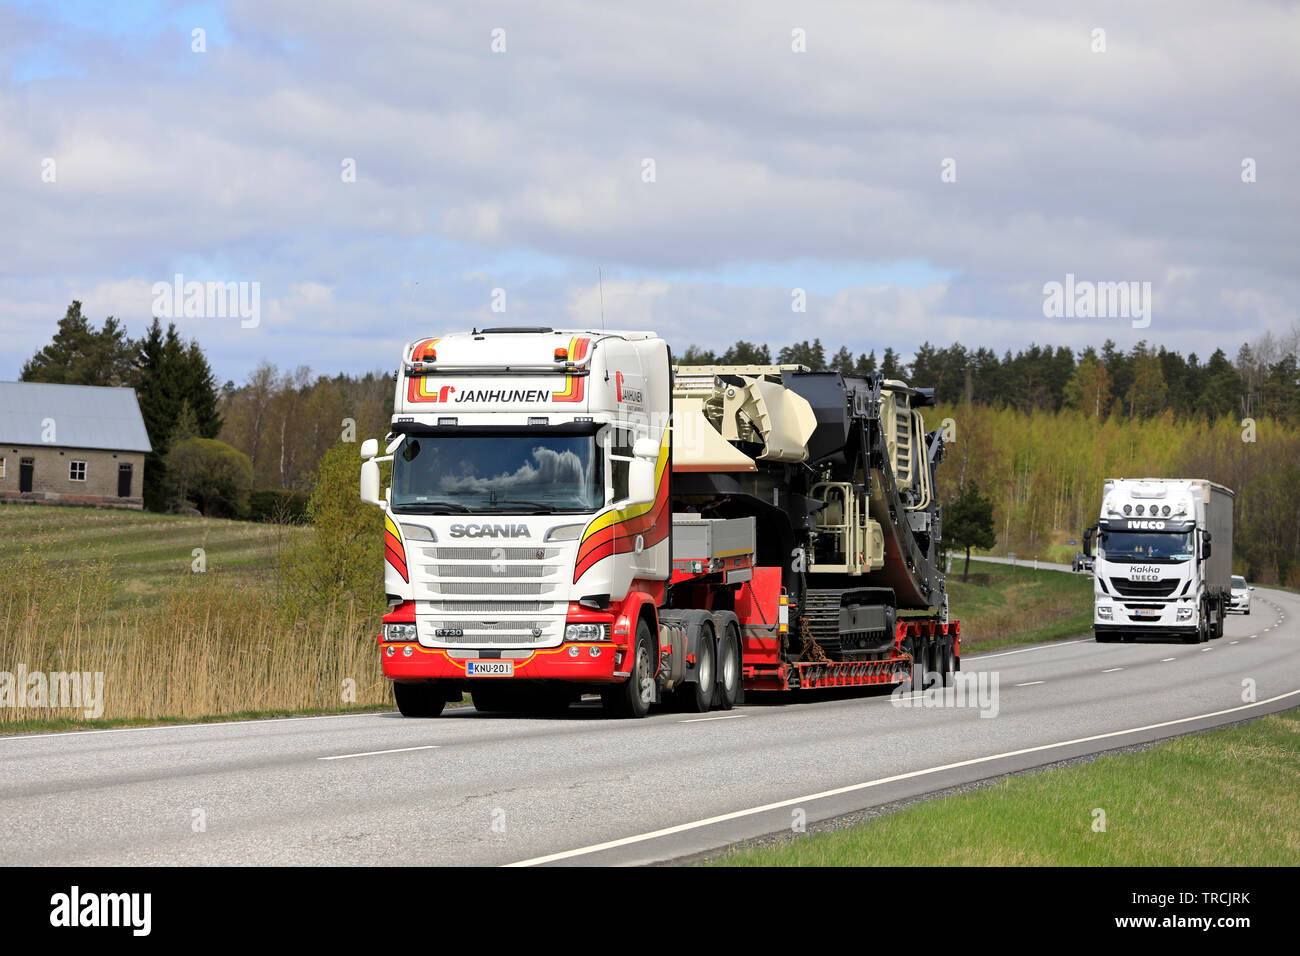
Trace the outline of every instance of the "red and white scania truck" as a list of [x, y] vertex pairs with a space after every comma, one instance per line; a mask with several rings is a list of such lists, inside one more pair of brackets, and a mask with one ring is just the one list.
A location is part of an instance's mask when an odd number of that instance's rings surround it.
[[[362, 444], [361, 499], [384, 509], [385, 585], [389, 607], [379, 639], [383, 667], [404, 716], [435, 716], [468, 690], [478, 711], [560, 708], [596, 692], [611, 715], [640, 717], [661, 700], [695, 711], [733, 707], [746, 692], [952, 680], [960, 659], [959, 623], [949, 619], [940, 563], [941, 519], [933, 473], [944, 452], [940, 432], [926, 433], [919, 408], [933, 404], [933, 392], [876, 376], [856, 378], [793, 366], [673, 366], [668, 344], [654, 332], [487, 328], [417, 340], [406, 346], [396, 378], [395, 412], [383, 452], [374, 438]], [[391, 487], [380, 492], [380, 461], [392, 461]]]

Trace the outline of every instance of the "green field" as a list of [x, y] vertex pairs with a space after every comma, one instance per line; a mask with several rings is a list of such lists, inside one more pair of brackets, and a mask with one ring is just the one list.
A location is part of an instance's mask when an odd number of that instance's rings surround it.
[[25, 548], [36, 548], [50, 567], [67, 571], [86, 564], [101, 564], [115, 584], [111, 607], [118, 608], [135, 603], [154, 604], [174, 585], [193, 577], [194, 548], [203, 548], [207, 571], [234, 585], [265, 581], [274, 568], [278, 549], [289, 537], [303, 533], [300, 529], [268, 524], [124, 510], [45, 505], [8, 505], [0, 507], [0, 563], [18, 558]]
[[1092, 621], [1093, 587], [1091, 575], [1077, 575], [1055, 571], [1034, 571], [1031, 567], [972, 562], [968, 582], [961, 581], [961, 561], [953, 560], [953, 571], [947, 578], [950, 616], [961, 621], [963, 652], [987, 650], [1007, 645], [1052, 640], [1090, 633]]
[[[1293, 710], [1233, 728], [1183, 737], [1140, 752], [1104, 757], [1087, 764], [1012, 777], [976, 791], [921, 803], [871, 822], [835, 831], [782, 839], [778, 844], [732, 851], [710, 862], [730, 866], [1062, 866], [1296, 866], [1300, 858], [1300, 710]], [[1099, 810], [1104, 812], [1105, 832], [1094, 830]]]

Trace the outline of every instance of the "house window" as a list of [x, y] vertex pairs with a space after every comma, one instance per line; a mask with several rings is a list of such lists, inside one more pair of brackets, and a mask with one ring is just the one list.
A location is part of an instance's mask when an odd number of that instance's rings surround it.
[[69, 464], [69, 479], [73, 481], [86, 481], [86, 461], [71, 460]]
[[4, 478], [6, 475], [6, 460], [4, 457], [0, 457], [0, 478]]

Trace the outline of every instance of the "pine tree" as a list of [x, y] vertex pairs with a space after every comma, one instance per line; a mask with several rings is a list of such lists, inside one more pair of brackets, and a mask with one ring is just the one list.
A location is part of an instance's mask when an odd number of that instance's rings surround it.
[[905, 380], [907, 373], [906, 366], [902, 364], [892, 347], [887, 347], [881, 360], [880, 371], [885, 379]]
[[51, 342], [25, 363], [20, 374], [20, 380], [29, 382], [116, 387], [124, 384], [129, 375], [133, 345], [126, 335], [125, 328], [111, 315], [98, 330], [82, 313], [82, 303], [75, 299], [67, 309]]
[[217, 387], [206, 358], [195, 340], [185, 345], [172, 322], [164, 333], [156, 316], [146, 333], [135, 345], [135, 361], [131, 381], [136, 390], [142, 415], [153, 450], [146, 458], [144, 481], [144, 505], [151, 510], [163, 510], [166, 506], [166, 457], [171, 445], [171, 436], [184, 407], [188, 405], [199, 437], [215, 439], [221, 428]]

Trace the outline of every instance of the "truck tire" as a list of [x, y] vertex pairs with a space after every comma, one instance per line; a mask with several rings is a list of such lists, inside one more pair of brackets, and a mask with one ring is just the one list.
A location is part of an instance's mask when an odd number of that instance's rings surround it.
[[470, 691], [471, 698], [475, 710], [481, 713], [489, 713], [507, 711], [511, 709], [510, 695], [502, 688], [486, 686], [479, 686]]
[[445, 707], [445, 698], [440, 688], [431, 683], [414, 684], [402, 683], [394, 683], [393, 688], [398, 709], [404, 717], [427, 718], [438, 717]]
[[907, 637], [906, 642], [907, 652], [913, 657], [912, 663], [910, 689], [914, 693], [923, 691], [924, 687], [926, 663], [924, 651], [920, 644], [919, 639], [915, 637]]
[[739, 698], [742, 680], [741, 659], [739, 640], [733, 627], [729, 625], [725, 630], [720, 647], [720, 658], [718, 664], [717, 702], [719, 710], [732, 710]]
[[694, 713], [704, 713], [710, 709], [716, 689], [717, 679], [714, 633], [711, 625], [707, 624], [701, 626], [700, 640], [696, 651], [695, 682], [685, 683], [674, 691], [680, 697], [683, 710]]
[[943, 643], [942, 658], [943, 664], [941, 668], [942, 676], [942, 685], [946, 687], [955, 687], [955, 673], [956, 669], [955, 648], [952, 640], [949, 636]]
[[654, 687], [644, 682], [654, 682], [656, 669], [653, 656], [654, 652], [650, 629], [644, 619], [640, 619], [636, 629], [636, 640], [629, 666], [630, 675], [627, 680], [602, 692], [602, 703], [605, 711], [609, 716], [621, 718], [642, 718], [648, 713]]

